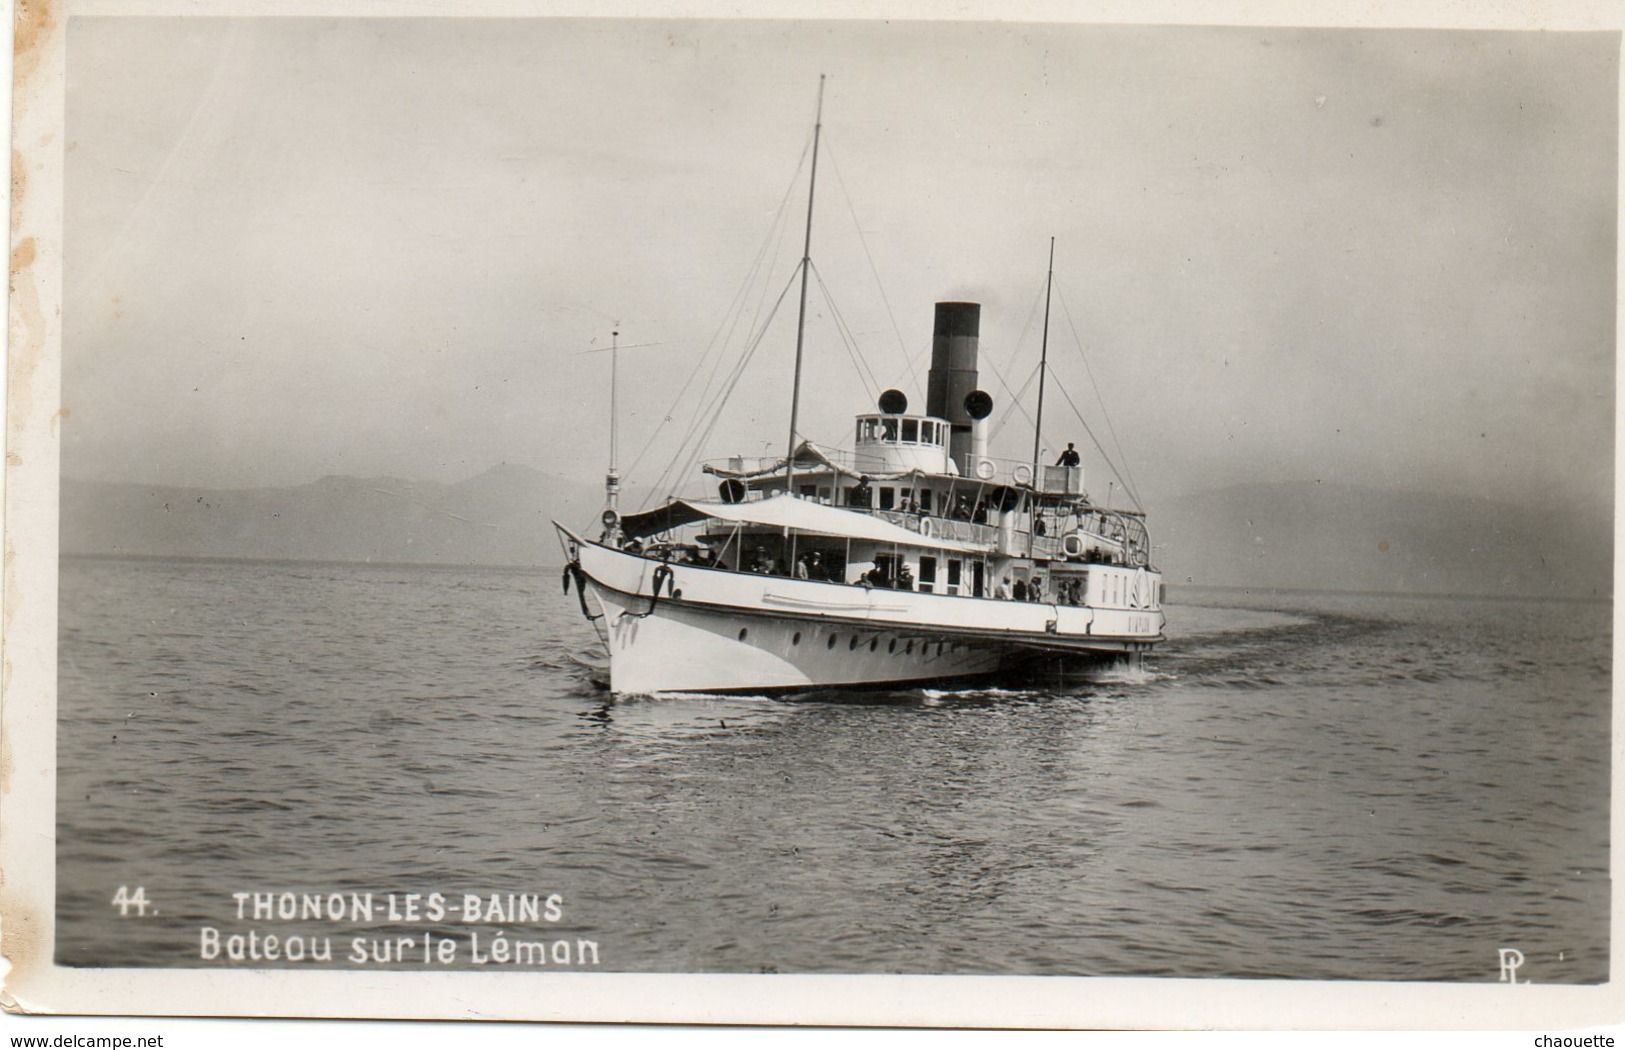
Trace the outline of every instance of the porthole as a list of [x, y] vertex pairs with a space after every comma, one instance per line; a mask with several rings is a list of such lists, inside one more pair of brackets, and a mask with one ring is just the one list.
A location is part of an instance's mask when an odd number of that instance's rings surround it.
[[850, 639], [849, 646], [849, 651], [852, 651], [856, 649], [859, 641], [858, 637], [855, 635]]
[[738, 632], [738, 640], [742, 641], [746, 640], [749, 629], [741, 627]]
[[869, 647], [871, 652], [875, 652], [878, 647], [878, 635], [877, 637], [872, 638]]
[[896, 639], [889, 640], [888, 651], [891, 654], [895, 654], [897, 648]]
[[905, 655], [911, 655], [913, 646], [912, 640], [909, 640], [905, 646]]
[[943, 642], [939, 642], [937, 646], [937, 656], [941, 657], [943, 655], [945, 646]]
[[828, 639], [827, 648], [832, 650], [837, 643], [838, 638], [836, 634], [831, 634]]
[[793, 634], [792, 641], [792, 645], [799, 645], [801, 640], [801, 633], [798, 631]]

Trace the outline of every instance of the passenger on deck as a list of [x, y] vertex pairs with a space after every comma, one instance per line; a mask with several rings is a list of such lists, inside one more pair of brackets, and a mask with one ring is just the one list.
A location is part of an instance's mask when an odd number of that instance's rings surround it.
[[822, 580], [826, 579], [820, 552], [814, 550], [803, 554], [797, 559], [796, 578], [808, 580]]
[[872, 491], [870, 485], [870, 478], [866, 475], [862, 475], [858, 484], [850, 489], [848, 495], [848, 505], [856, 507], [869, 507], [872, 502]]
[[995, 586], [993, 597], [998, 600], [1010, 600], [1011, 596], [1011, 580], [1009, 576], [1004, 576]]
[[1080, 465], [1081, 459], [1080, 455], [1076, 450], [1074, 444], [1069, 442], [1066, 450], [1062, 452], [1057, 462], [1057, 466], [1068, 467], [1076, 467]]
[[1012, 592], [1012, 598], [1016, 601], [1027, 601], [1027, 586], [1025, 581], [1019, 578], [1014, 581]]
[[772, 574], [773, 568], [773, 563], [765, 547], [757, 547], [754, 559], [751, 565], [750, 571], [761, 574]]

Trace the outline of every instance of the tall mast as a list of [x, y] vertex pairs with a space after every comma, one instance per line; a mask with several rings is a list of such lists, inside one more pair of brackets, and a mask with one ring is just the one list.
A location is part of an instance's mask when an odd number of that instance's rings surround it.
[[798, 428], [799, 398], [802, 370], [805, 324], [810, 263], [810, 244], [821, 121], [822, 101], [825, 77], [821, 73], [820, 78], [809, 184], [807, 215], [801, 271], [800, 305], [798, 319], [793, 387], [786, 464], [786, 492], [794, 496], [794, 471], [793, 462]]
[[1038, 497], [1040, 490], [1040, 459], [1045, 379], [1047, 368], [1047, 342], [1053, 274], [1053, 265], [1055, 238], [1051, 237], [1049, 267], [1046, 278], [1046, 292], [1036, 419], [1035, 424], [1032, 465], [1033, 492], [1030, 515], [1028, 557], [1033, 556], [1036, 530], [1039, 519]]
[[609, 464], [605, 480], [606, 506], [609, 511], [618, 511], [619, 476], [617, 465], [617, 437], [618, 425], [617, 414], [618, 392], [618, 328], [612, 331], [611, 364], [610, 419]]

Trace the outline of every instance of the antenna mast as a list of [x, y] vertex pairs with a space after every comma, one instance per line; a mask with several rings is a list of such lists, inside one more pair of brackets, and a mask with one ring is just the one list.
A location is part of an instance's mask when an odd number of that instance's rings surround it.
[[606, 505], [608, 511], [618, 513], [618, 496], [620, 489], [620, 478], [617, 466], [617, 440], [618, 422], [617, 418], [618, 386], [618, 328], [612, 331], [611, 365], [609, 464], [605, 479]]
[[794, 496], [794, 456], [798, 428], [799, 398], [803, 359], [804, 336], [810, 263], [810, 244], [821, 121], [822, 103], [825, 76], [821, 73], [820, 78], [809, 184], [807, 216], [801, 272], [800, 305], [798, 316], [794, 376], [786, 464], [786, 492]]
[[1040, 458], [1045, 379], [1047, 367], [1047, 343], [1052, 285], [1055, 238], [1051, 237], [1049, 266], [1046, 278], [1046, 292], [1037, 406], [1032, 461], [1033, 495], [1030, 514], [1028, 556], [1032, 556], [1034, 551], [1036, 530], [1039, 522]]

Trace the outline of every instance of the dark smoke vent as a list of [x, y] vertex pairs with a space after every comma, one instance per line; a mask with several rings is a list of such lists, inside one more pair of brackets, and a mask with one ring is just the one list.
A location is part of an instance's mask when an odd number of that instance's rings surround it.
[[992, 397], [983, 390], [974, 390], [964, 398], [964, 407], [966, 412], [972, 420], [979, 420], [986, 419], [992, 412], [994, 405]]
[[906, 412], [908, 405], [908, 400], [904, 393], [896, 389], [888, 389], [881, 394], [878, 402], [880, 412], [888, 414], [902, 414]]
[[980, 303], [941, 302], [936, 304], [931, 367], [928, 375], [927, 414], [967, 426], [971, 420], [963, 412], [964, 397], [977, 387], [978, 344]]
[[950, 457], [958, 469], [965, 470], [970, 456], [972, 416], [967, 412], [967, 396], [978, 388], [978, 342], [981, 304], [962, 302], [938, 302], [935, 307], [932, 360], [927, 383], [927, 415], [947, 420], [950, 425], [948, 448]]

